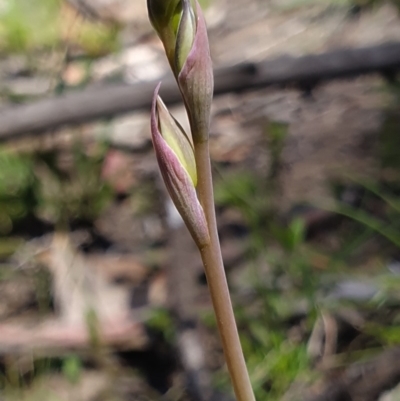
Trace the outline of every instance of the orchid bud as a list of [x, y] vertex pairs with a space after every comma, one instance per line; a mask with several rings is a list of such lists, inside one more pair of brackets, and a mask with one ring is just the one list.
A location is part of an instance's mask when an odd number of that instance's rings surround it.
[[201, 142], [208, 139], [210, 111], [213, 91], [213, 75], [205, 20], [197, 0], [147, 0], [150, 21], [157, 32], [164, 45], [167, 57], [177, 81], [185, 102], [195, 142]]
[[159, 96], [157, 96], [156, 105], [156, 109], [158, 114], [159, 130], [164, 139], [175, 154], [184, 168], [185, 168], [195, 187], [197, 184], [197, 174], [193, 146], [189, 138], [186, 134], [181, 126], [169, 112], [165, 105]]
[[191, 234], [197, 245], [201, 247], [209, 243], [209, 235], [208, 228], [203, 210], [198, 200], [195, 188], [197, 181], [196, 165], [192, 143], [180, 125], [171, 115], [158, 95], [159, 86], [158, 84], [154, 94], [151, 113], [151, 123], [152, 139], [158, 162], [166, 187], [177, 209], [181, 215]]
[[191, 49], [194, 40], [196, 29], [196, 18], [194, 4], [194, 0], [147, 0], [149, 18], [153, 26], [163, 43], [168, 60], [176, 77], [179, 72], [183, 63]]
[[177, 78], [178, 84], [182, 93], [189, 118], [194, 142], [203, 142], [208, 140], [211, 107], [213, 92], [213, 73], [212, 64], [210, 56], [208, 39], [205, 21], [200, 7], [196, 0], [197, 16], [196, 32], [192, 47], [181, 69]]

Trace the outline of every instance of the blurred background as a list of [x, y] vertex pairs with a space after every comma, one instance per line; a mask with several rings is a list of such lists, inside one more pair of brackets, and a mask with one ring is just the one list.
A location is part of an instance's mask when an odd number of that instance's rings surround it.
[[[156, 82], [163, 80], [162, 95], [175, 117], [186, 127], [186, 117], [160, 43], [147, 20], [146, 0], [0, 0], [0, 401], [125, 401], [129, 400], [198, 401], [234, 401], [198, 252], [171, 204], [159, 174], [150, 139], [148, 111]], [[257, 401], [314, 401], [394, 401], [400, 399], [400, 5], [399, 0], [203, 0], [216, 82], [210, 134], [218, 224], [224, 261], [244, 351]]]

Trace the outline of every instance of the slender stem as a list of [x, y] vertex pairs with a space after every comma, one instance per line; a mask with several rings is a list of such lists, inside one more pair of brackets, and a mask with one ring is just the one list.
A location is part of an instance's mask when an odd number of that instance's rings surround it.
[[236, 396], [238, 401], [255, 401], [254, 395], [247, 370], [238, 333], [232, 306], [221, 253], [217, 229], [214, 202], [212, 178], [208, 141], [195, 144], [195, 153], [198, 176], [198, 195], [206, 216], [211, 238], [210, 244], [200, 249], [218, 326], [226, 361], [233, 385]]

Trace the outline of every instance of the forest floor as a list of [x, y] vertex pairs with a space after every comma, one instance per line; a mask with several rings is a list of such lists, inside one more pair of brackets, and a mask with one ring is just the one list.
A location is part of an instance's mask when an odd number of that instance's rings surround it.
[[[219, 230], [224, 260], [244, 351], [257, 400], [314, 400], [393, 401], [399, 398], [400, 369], [397, 365], [400, 339], [400, 202], [400, 86], [378, 73], [314, 84], [310, 87], [272, 87], [215, 96], [210, 135]], [[131, 400], [233, 400], [199, 255], [185, 228], [170, 223], [174, 215], [159, 174], [150, 139], [148, 112], [136, 111], [114, 118], [8, 140], [0, 149], [0, 400], [92, 401]], [[0, 99], [2, 110], [58, 93], [62, 94], [109, 82], [137, 83], [161, 78], [168, 69], [164, 54], [148, 22], [144, 3], [130, 8], [128, 0], [87, 1], [85, 14], [97, 14], [96, 22], [83, 19], [70, 7], [53, 0], [42, 0], [36, 10], [20, 1], [0, 12], [6, 35], [0, 36]], [[285, 55], [299, 56], [342, 48], [356, 48], [400, 40], [400, 17], [394, 3], [361, 4], [349, 1], [276, 1], [214, 0], [206, 8], [212, 58], [216, 68]], [[187, 128], [183, 106], [173, 106], [172, 113]], [[37, 18], [24, 19], [27, 12], [37, 12]], [[32, 20], [49, 28], [40, 32]]]

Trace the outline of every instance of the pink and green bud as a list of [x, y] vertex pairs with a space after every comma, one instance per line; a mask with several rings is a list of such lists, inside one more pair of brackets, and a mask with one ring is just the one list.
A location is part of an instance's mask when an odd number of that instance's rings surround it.
[[196, 0], [148, 0], [149, 18], [163, 43], [168, 59], [181, 91], [189, 116], [194, 142], [201, 142], [208, 139], [210, 111], [213, 92], [213, 74], [206, 25], [201, 8]]
[[192, 131], [193, 139], [196, 143], [208, 140], [211, 107], [213, 92], [213, 73], [208, 40], [206, 24], [200, 7], [196, 0], [197, 14], [196, 34], [190, 51], [179, 73], [177, 79], [185, 104], [187, 110]]
[[195, 188], [197, 183], [197, 177], [195, 160], [193, 146], [190, 140], [180, 125], [171, 115], [158, 95], [159, 86], [158, 84], [154, 94], [151, 113], [151, 124], [152, 140], [160, 170], [162, 174], [166, 187], [177, 209], [181, 215], [191, 234], [197, 245], [201, 247], [209, 243], [209, 235], [208, 228], [203, 210], [198, 200]]
[[184, 167], [192, 181], [195, 188], [197, 184], [197, 177], [196, 164], [194, 155], [193, 144], [179, 123], [169, 112], [167, 108], [159, 96], [157, 96], [156, 103], [156, 109], [158, 116], [159, 131], [160, 131], [163, 138], [171, 149], [173, 150], [180, 163]]

